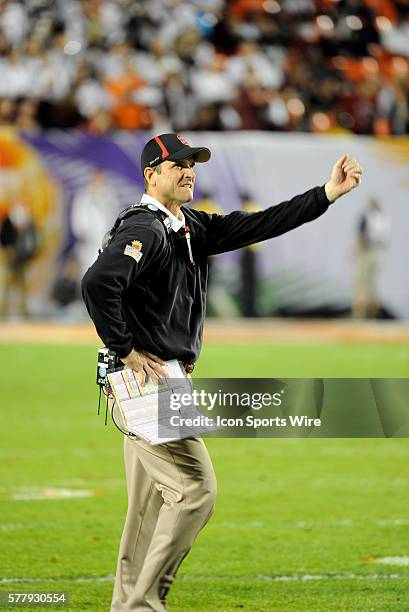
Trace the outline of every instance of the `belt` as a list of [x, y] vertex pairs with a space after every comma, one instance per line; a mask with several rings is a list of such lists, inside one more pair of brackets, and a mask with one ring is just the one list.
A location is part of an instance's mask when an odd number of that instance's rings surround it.
[[183, 363], [183, 368], [184, 366], [185, 371], [187, 374], [191, 374], [193, 371], [195, 367], [195, 366], [194, 362], [193, 364]]

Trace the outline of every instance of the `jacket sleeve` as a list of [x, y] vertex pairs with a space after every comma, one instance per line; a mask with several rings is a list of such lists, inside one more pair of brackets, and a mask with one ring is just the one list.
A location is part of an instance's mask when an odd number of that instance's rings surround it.
[[98, 334], [106, 346], [117, 353], [119, 357], [125, 357], [131, 352], [134, 342], [133, 336], [127, 325], [122, 312], [122, 298], [124, 293], [130, 285], [151, 268], [159, 265], [164, 246], [164, 242], [161, 232], [150, 226], [136, 224], [134, 220], [128, 218], [118, 230], [112, 241], [98, 257], [94, 264], [89, 268], [82, 280], [82, 294], [89, 314], [95, 325]]
[[271, 207], [261, 212], [249, 213], [242, 211], [236, 211], [227, 215], [212, 215], [208, 227], [207, 238], [208, 256], [244, 247], [248, 245], [281, 235], [309, 221], [316, 219], [326, 211], [330, 203], [326, 196], [324, 187], [316, 187], [287, 201]]

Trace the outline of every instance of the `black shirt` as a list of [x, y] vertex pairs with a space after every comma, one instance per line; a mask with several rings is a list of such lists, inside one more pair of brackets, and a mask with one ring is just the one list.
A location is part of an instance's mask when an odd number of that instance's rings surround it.
[[189, 255], [185, 229], [168, 233], [163, 224], [154, 214], [144, 210], [125, 220], [106, 249], [99, 255], [95, 263], [89, 268], [82, 281], [83, 297], [98, 334], [107, 347], [124, 357], [134, 348], [153, 353], [165, 360], [175, 358], [185, 363], [196, 362], [201, 349], [207, 285], [207, 261], [209, 256], [233, 250], [280, 235], [318, 217], [325, 212], [329, 204], [323, 187], [316, 187], [303, 194], [260, 212], [248, 213], [240, 210], [227, 215], [210, 214], [181, 207], [190, 231], [193, 264]]

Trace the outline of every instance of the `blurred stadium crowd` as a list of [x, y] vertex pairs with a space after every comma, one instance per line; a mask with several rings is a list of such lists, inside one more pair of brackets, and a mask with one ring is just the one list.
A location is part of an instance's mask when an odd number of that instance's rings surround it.
[[381, 135], [409, 133], [409, 0], [115, 0], [0, 0], [0, 125], [14, 124], [22, 129], [75, 127], [97, 134], [113, 129], [153, 129], [157, 131], [262, 129], [279, 131], [346, 132]]

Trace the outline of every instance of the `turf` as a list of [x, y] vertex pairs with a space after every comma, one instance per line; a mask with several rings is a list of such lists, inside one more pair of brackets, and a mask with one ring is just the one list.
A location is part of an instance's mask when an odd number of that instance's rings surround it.
[[[185, 561], [169, 598], [170, 609], [177, 612], [246, 610], [251, 611], [408, 611], [409, 567], [377, 565], [379, 556], [408, 556], [409, 497], [407, 461], [409, 443], [406, 439], [379, 440], [219, 440], [208, 440], [220, 487], [216, 514]], [[28, 578], [36, 582], [1, 583], [1, 591], [69, 591], [70, 601], [65, 610], [108, 610], [118, 544], [126, 506], [122, 461], [121, 437], [111, 424], [105, 429], [102, 416], [96, 417], [95, 346], [1, 345], [2, 409], [0, 534], [0, 572], [2, 579]], [[408, 349], [402, 346], [314, 345], [206, 347], [197, 370], [199, 376], [351, 376], [408, 376]], [[44, 487], [92, 490], [96, 495], [87, 498], [42, 500], [15, 500], [12, 496]]]
[[336, 377], [385, 378], [409, 377], [409, 345], [394, 345], [370, 343], [366, 344], [344, 343], [322, 343], [310, 344], [305, 342], [298, 344], [252, 345], [247, 344], [230, 346], [223, 344], [212, 345], [205, 348], [195, 371], [196, 375], [206, 377], [303, 377]]

